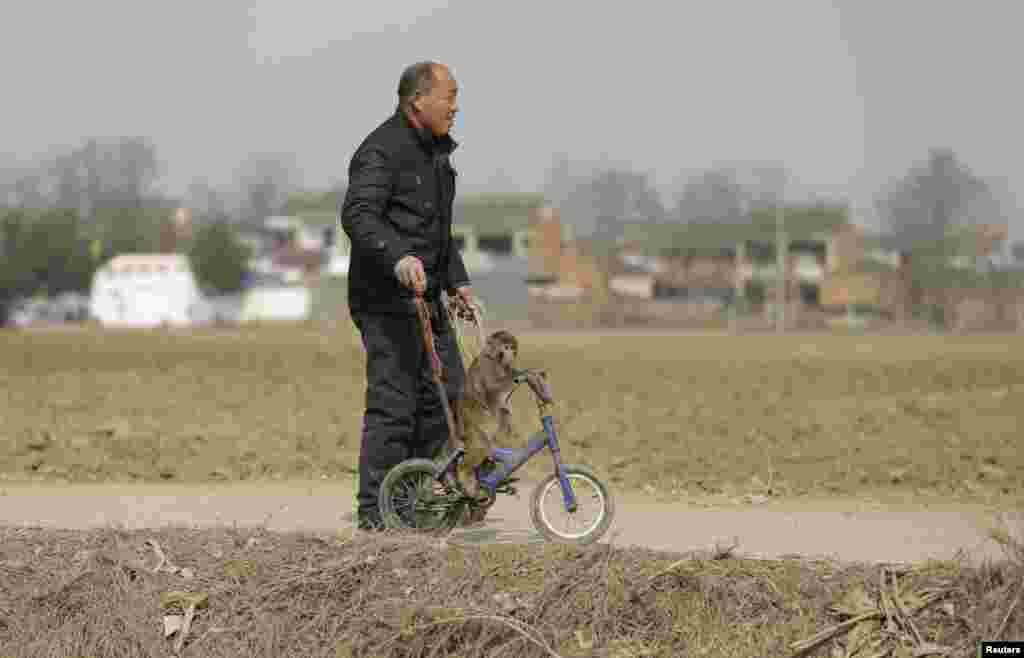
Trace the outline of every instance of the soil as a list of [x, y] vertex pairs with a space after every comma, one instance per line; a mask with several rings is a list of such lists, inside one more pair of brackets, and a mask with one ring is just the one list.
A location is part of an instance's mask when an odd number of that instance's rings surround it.
[[[786, 334], [782, 336], [668, 332], [521, 332], [521, 366], [546, 368], [551, 373], [563, 460], [589, 465], [608, 483], [621, 503], [608, 541], [681, 551], [739, 540], [739, 551], [747, 555], [830, 554], [849, 560], [913, 561], [971, 551], [978, 557], [999, 555], [985, 531], [993, 510], [1024, 509], [1024, 459], [1019, 432], [1024, 412], [1024, 335], [904, 336]], [[350, 326], [335, 330], [291, 326], [193, 331], [118, 332], [97, 330], [0, 332], [0, 491], [0, 523], [79, 527], [119, 522], [129, 526], [234, 523], [281, 529], [335, 529], [347, 523], [365, 396], [365, 353]], [[492, 539], [529, 534], [527, 487], [519, 499], [500, 500], [491, 517]], [[523, 391], [513, 400], [515, 425], [525, 436], [537, 428], [536, 409]], [[552, 466], [543, 456], [523, 468], [523, 478], [541, 478]]]
[[[981, 505], [918, 500], [894, 501], [855, 499], [771, 499], [759, 505], [714, 496], [662, 502], [652, 495], [616, 492], [616, 520], [603, 541], [677, 553], [737, 544], [736, 555], [774, 559], [794, 556], [832, 558], [847, 562], [917, 563], [931, 559], [955, 559], [960, 551], [971, 562], [1002, 558], [1001, 547], [987, 536], [990, 528], [1002, 518], [1019, 537], [1024, 529], [1024, 514]], [[88, 529], [113, 525], [133, 529], [173, 526], [211, 527], [215, 526], [262, 527], [271, 531], [334, 531], [352, 526], [353, 483], [344, 480], [192, 485], [146, 483], [85, 485], [26, 484], [5, 486], [0, 492], [0, 524], [72, 529]], [[519, 497], [504, 496], [493, 507], [483, 530], [460, 531], [477, 542], [525, 542], [535, 538], [529, 518], [529, 485], [521, 487]]]

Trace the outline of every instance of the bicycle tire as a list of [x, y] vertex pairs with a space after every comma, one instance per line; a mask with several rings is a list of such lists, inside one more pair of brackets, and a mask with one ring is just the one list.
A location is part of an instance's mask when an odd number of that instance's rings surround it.
[[584, 545], [592, 544], [601, 539], [611, 526], [615, 515], [615, 502], [606, 484], [588, 467], [580, 465], [563, 465], [563, 471], [570, 482], [576, 478], [588, 481], [594, 486], [602, 502], [601, 518], [584, 532], [573, 535], [562, 533], [551, 526], [543, 509], [542, 504], [546, 493], [552, 490], [557, 491], [561, 501], [561, 490], [557, 475], [552, 473], [543, 479], [534, 489], [531, 495], [530, 506], [531, 520], [535, 528], [546, 540], [557, 543]]
[[[412, 458], [404, 461], [392, 468], [382, 481], [378, 497], [378, 506], [385, 528], [395, 530], [434, 531], [449, 531], [457, 525], [460, 519], [460, 511], [457, 505], [449, 505], [441, 500], [442, 496], [453, 495], [446, 486], [436, 481], [434, 475], [437, 464], [431, 460], [419, 458]], [[402, 493], [409, 493], [415, 491], [414, 500], [408, 501], [418, 509], [400, 509], [397, 504]], [[424, 502], [424, 494], [438, 499], [430, 502], [438, 509], [424, 510], [417, 504]]]

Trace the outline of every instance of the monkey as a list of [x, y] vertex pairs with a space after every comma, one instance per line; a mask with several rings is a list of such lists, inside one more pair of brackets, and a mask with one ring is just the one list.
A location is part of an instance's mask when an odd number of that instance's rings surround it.
[[[461, 443], [465, 453], [457, 474], [459, 482], [468, 495], [478, 498], [480, 494], [475, 471], [493, 452], [496, 439], [512, 437], [513, 431], [509, 401], [514, 385], [513, 377], [514, 373], [513, 365], [518, 355], [518, 339], [508, 331], [499, 330], [489, 336], [481, 353], [473, 362], [468, 370], [463, 394], [457, 399], [453, 409], [455, 418], [455, 446]], [[486, 430], [496, 422], [496, 431], [492, 434]]]

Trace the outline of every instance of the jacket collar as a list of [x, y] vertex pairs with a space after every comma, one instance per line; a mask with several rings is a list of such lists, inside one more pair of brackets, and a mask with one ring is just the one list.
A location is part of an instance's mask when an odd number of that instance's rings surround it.
[[399, 108], [396, 111], [396, 115], [400, 124], [410, 131], [416, 140], [424, 149], [430, 153], [441, 153], [449, 156], [457, 147], [458, 143], [449, 135], [445, 135], [439, 138], [433, 136], [427, 128], [422, 128], [418, 129], [411, 123], [403, 110]]

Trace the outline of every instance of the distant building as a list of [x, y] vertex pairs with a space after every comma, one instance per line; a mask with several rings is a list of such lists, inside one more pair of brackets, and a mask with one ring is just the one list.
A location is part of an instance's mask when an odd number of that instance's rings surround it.
[[[1003, 247], [1008, 233], [1006, 224], [980, 224], [976, 226], [951, 229], [945, 237], [932, 241], [913, 240], [901, 235], [868, 235], [858, 227], [851, 227], [833, 238], [833, 251], [828, 263], [828, 274], [822, 288], [822, 306], [836, 309], [856, 306], [871, 307], [894, 313], [906, 312], [909, 306], [921, 303], [926, 297], [924, 289], [938, 290], [949, 287], [958, 272], [984, 272], [994, 267], [994, 257]], [[909, 269], [917, 258], [923, 257], [937, 258], [913, 286]]]
[[606, 266], [595, 252], [595, 243], [575, 239], [573, 232], [561, 223], [559, 211], [551, 207], [543, 206], [535, 209], [530, 213], [528, 235], [529, 273], [527, 279], [531, 296], [562, 299], [589, 296], [600, 297], [609, 291], [609, 277]]
[[[458, 197], [454, 202], [452, 235], [471, 276], [488, 275], [500, 267], [499, 275], [515, 269], [517, 260], [526, 260], [528, 216], [531, 209], [541, 204], [542, 196], [527, 194], [477, 194]], [[289, 235], [295, 235], [298, 248], [303, 252], [319, 251], [324, 255], [320, 274], [331, 277], [347, 277], [351, 251], [350, 241], [340, 224], [336, 198], [332, 195], [297, 195], [290, 204], [291, 214], [267, 218], [261, 233], [261, 241], [280, 245]], [[254, 253], [252, 268], [262, 275], [281, 274], [286, 263], [274, 258], [276, 251], [268, 247]], [[298, 277], [293, 267], [287, 275], [293, 279]], [[289, 256], [285, 261], [292, 262], [296, 257]]]
[[[452, 235], [471, 276], [492, 272], [497, 258], [517, 258], [526, 259], [528, 218], [531, 210], [542, 202], [540, 195], [522, 194], [479, 194], [456, 198], [453, 208]], [[316, 210], [299, 212], [296, 217], [311, 233], [317, 232], [324, 237], [324, 246], [330, 253], [329, 269], [344, 261], [346, 271], [351, 248], [347, 234], [340, 227], [337, 211]]]
[[543, 206], [543, 196], [536, 194], [480, 194], [457, 198], [453, 210], [453, 230], [457, 235], [466, 237], [465, 247], [470, 247], [464, 253], [477, 251], [499, 257], [512, 257], [526, 259], [528, 255], [528, 238], [531, 213]]
[[[755, 211], [747, 222], [623, 223], [624, 233], [613, 260], [611, 287], [621, 294], [667, 300], [726, 305], [744, 296], [756, 303], [775, 300], [779, 266], [776, 250], [777, 237], [774, 212]], [[842, 234], [847, 224], [845, 210], [840, 207], [811, 205], [786, 208], [785, 214], [786, 262], [787, 299], [798, 299], [806, 305], [817, 305], [835, 235]]]
[[291, 283], [301, 282], [309, 278], [323, 275], [332, 276], [346, 276], [349, 264], [347, 239], [340, 244], [333, 224], [322, 225], [317, 221], [322, 218], [314, 216], [273, 216], [266, 219], [260, 231], [247, 234], [244, 239], [254, 248], [250, 268], [256, 274], [262, 276], [279, 276]]
[[95, 273], [91, 289], [90, 314], [104, 326], [127, 327], [184, 326], [193, 324], [202, 302], [202, 296], [187, 258], [179, 254], [124, 254], [111, 259]]
[[244, 296], [240, 317], [241, 322], [274, 321], [301, 321], [310, 318], [312, 296], [308, 286], [282, 285], [263, 285], [247, 290]]

